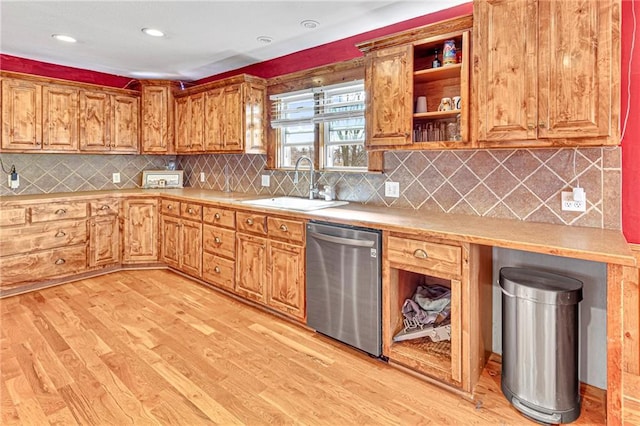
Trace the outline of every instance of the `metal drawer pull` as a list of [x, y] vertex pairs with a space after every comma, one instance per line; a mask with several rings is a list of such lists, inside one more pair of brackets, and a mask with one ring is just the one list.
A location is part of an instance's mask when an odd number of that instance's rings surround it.
[[57, 265], [61, 265], [65, 263], [65, 259], [60, 258], [58, 259], [54, 262], [56, 266]]
[[189, 214], [194, 214], [194, 212], [193, 208], [189, 208], [188, 211]]
[[332, 243], [342, 245], [358, 247], [374, 247], [375, 243], [374, 241], [360, 240], [353, 239], [340, 237], [314, 232], [309, 231], [308, 235], [318, 240], [321, 240]]
[[288, 230], [287, 226], [285, 224], [281, 224], [279, 228], [284, 232], [287, 232]]
[[415, 258], [426, 259], [428, 258], [428, 256], [427, 252], [421, 249], [416, 249], [413, 254]]
[[219, 237], [215, 237], [214, 240], [214, 241], [216, 244], [220, 244], [221, 243], [221, 239]]
[[215, 267], [214, 268], [214, 272], [216, 273], [220, 273], [221, 271], [219, 267], [217, 266]]
[[59, 230], [55, 235], [55, 237], [62, 237], [66, 236], [66, 234], [63, 230]]
[[65, 214], [67, 213], [66, 209], [59, 209], [55, 211], [55, 215], [56, 214], [60, 215]]
[[214, 219], [219, 220], [221, 217], [219, 213], [215, 213], [214, 218]]
[[172, 210], [173, 209], [173, 205], [168, 205], [167, 208], [168, 210]]
[[246, 218], [246, 223], [249, 225], [253, 225], [254, 223], [253, 219], [252, 218], [248, 218], [247, 220]]
[[102, 205], [100, 209], [101, 210], [109, 210], [110, 208], [110, 206], [105, 204], [106, 205]]

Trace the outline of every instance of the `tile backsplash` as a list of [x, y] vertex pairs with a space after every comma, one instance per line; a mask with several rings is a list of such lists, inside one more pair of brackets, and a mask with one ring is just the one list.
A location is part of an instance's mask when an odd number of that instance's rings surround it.
[[[402, 151], [385, 153], [385, 170], [384, 174], [325, 172], [317, 174], [319, 183], [334, 185], [338, 199], [375, 205], [415, 209], [426, 212], [436, 211], [613, 229], [621, 229], [621, 148], [567, 148], [563, 149], [525, 149], [446, 151]], [[43, 154], [4, 154], [0, 155], [6, 171], [14, 164], [20, 175], [20, 188], [15, 191], [9, 189], [3, 173], [0, 196], [140, 187], [142, 170], [164, 168], [173, 156]], [[301, 171], [299, 184], [293, 184], [293, 172], [265, 170], [266, 157], [262, 155], [212, 155], [177, 156], [178, 168], [185, 170], [185, 186], [218, 190], [229, 190], [259, 194], [305, 196], [308, 186], [308, 171]], [[579, 184], [585, 189], [587, 196], [587, 211], [583, 213], [561, 211], [560, 192]], [[400, 183], [400, 198], [384, 197], [384, 184], [387, 180]], [[270, 187], [261, 187], [261, 177], [264, 173], [271, 176]], [[121, 184], [111, 184], [111, 174], [121, 172]], [[200, 182], [200, 172], [205, 172], [205, 182]]]

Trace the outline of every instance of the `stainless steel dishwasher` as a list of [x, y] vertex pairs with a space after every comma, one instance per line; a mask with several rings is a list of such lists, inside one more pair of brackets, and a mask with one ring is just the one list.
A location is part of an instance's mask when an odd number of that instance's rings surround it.
[[311, 222], [307, 226], [306, 269], [307, 324], [319, 332], [355, 347], [377, 357], [381, 356], [381, 234], [379, 230], [345, 226], [319, 222]]

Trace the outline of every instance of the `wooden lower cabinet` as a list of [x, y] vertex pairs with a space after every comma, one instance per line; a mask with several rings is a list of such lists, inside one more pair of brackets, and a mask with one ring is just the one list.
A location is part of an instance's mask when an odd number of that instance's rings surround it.
[[267, 257], [267, 238], [238, 233], [237, 238], [236, 277], [236, 293], [242, 296], [259, 302], [265, 304], [267, 300], [266, 296], [267, 278], [266, 273]]
[[116, 264], [120, 263], [120, 238], [118, 217], [114, 215], [92, 217], [89, 221], [89, 244], [88, 267], [96, 267]]
[[163, 262], [170, 266], [197, 278], [202, 276], [202, 232], [201, 213], [202, 209], [201, 205], [171, 200], [162, 200], [161, 205], [162, 216], [161, 221], [161, 258]]
[[[622, 407], [620, 419], [615, 419], [624, 424], [640, 424], [640, 269], [626, 267], [623, 272], [624, 278], [621, 297], [622, 305], [622, 321], [621, 325], [622, 337], [622, 388], [619, 394], [621, 399], [619, 403]], [[636, 263], [640, 266], [640, 245], [632, 245], [632, 249], [636, 258]], [[611, 383], [609, 383], [609, 392], [618, 395], [615, 389], [611, 389]], [[613, 423], [614, 417], [609, 415], [608, 420]], [[619, 404], [614, 402], [614, 406]]]
[[123, 227], [123, 263], [127, 264], [144, 263], [153, 263], [159, 261], [158, 238], [159, 223], [158, 204], [158, 199], [140, 198], [131, 198], [124, 201], [122, 209]]
[[269, 306], [301, 320], [306, 320], [305, 297], [305, 251], [304, 247], [272, 241], [268, 242], [268, 281], [267, 302]]

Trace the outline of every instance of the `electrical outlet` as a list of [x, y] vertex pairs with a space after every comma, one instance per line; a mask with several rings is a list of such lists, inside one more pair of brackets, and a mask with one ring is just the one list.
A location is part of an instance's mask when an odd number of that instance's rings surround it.
[[205, 182], [206, 180], [205, 172], [200, 172], [200, 182]]
[[400, 193], [399, 188], [399, 182], [385, 182], [385, 196], [389, 197], [398, 198]]
[[261, 178], [261, 183], [262, 187], [269, 187], [270, 185], [270, 175], [262, 175]]
[[19, 177], [18, 173], [13, 173], [8, 175], [8, 185], [10, 189], [18, 189], [19, 187]]
[[582, 200], [575, 200], [573, 191], [563, 191], [561, 195], [562, 195], [562, 202], [561, 207], [563, 211], [567, 211], [586, 212], [586, 193], [582, 192], [584, 199]]
[[121, 182], [121, 177], [119, 172], [116, 172], [112, 174], [112, 183], [116, 184]]

